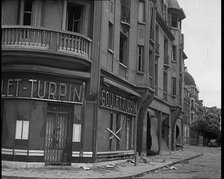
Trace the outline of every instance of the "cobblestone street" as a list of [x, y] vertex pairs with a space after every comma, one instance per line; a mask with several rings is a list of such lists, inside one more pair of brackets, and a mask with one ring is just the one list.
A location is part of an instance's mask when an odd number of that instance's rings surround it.
[[202, 152], [205, 154], [204, 155], [186, 162], [174, 165], [175, 169], [171, 170], [169, 167], [165, 167], [161, 169], [138, 178], [221, 178], [221, 148], [198, 147], [184, 146], [186, 150], [193, 150], [198, 152]]

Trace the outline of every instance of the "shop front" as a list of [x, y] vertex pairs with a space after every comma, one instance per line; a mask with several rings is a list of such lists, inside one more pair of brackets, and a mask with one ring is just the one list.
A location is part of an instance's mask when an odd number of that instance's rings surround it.
[[38, 162], [46, 163], [44, 165], [70, 165], [74, 160], [73, 151], [80, 151], [81, 147], [81, 138], [82, 120], [83, 108], [85, 93], [85, 81], [76, 79], [50, 75], [46, 75], [38, 73], [14, 72], [2, 73], [1, 90], [2, 100], [2, 159], [9, 161]]
[[131, 94], [121, 89], [115, 87], [111, 85], [103, 85], [102, 83], [100, 90], [99, 111], [97, 133], [97, 161], [105, 160], [118, 159], [126, 158], [134, 155], [134, 151], [135, 143], [134, 145], [136, 119], [137, 111], [137, 97], [134, 92]]

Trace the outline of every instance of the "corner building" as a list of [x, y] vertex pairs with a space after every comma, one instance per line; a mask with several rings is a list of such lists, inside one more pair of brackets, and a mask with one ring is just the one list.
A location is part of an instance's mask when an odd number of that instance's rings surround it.
[[[39, 162], [45, 165], [70, 165], [74, 163], [93, 162], [120, 159], [133, 157], [137, 150], [141, 155], [141, 151], [144, 147], [146, 133], [141, 133], [145, 128], [146, 110], [167, 110], [169, 125], [171, 121], [170, 110], [164, 108], [161, 104], [167, 105], [170, 101], [151, 104], [156, 98], [154, 92], [163, 86], [163, 77], [159, 76], [160, 69], [155, 70], [156, 66], [156, 21], [161, 21], [162, 17], [157, 17], [156, 5], [158, 1], [138, 0], [121, 0], [99, 1], [88, 0], [84, 1], [78, 0], [3, 0], [2, 5], [2, 72], [1, 91], [2, 97], [1, 101], [2, 107], [2, 160], [10, 161]], [[176, 39], [169, 29], [168, 33], [169, 40]], [[168, 81], [167, 86], [167, 92], [171, 90]], [[164, 47], [160, 46], [162, 56]], [[162, 64], [163, 57], [157, 61]], [[160, 141], [160, 133], [157, 134], [158, 138]], [[152, 135], [148, 129], [148, 136]], [[167, 79], [171, 77], [169, 73]]]

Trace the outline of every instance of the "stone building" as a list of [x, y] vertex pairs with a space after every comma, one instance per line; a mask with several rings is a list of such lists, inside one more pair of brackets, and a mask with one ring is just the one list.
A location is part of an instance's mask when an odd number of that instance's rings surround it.
[[181, 22], [185, 17], [184, 12], [179, 6], [176, 0], [153, 1], [145, 0], [115, 0], [105, 1], [89, 0], [85, 1], [75, 0], [3, 0], [2, 5], [2, 101], [2, 159], [9, 161], [39, 162], [45, 165], [71, 165], [75, 163], [104, 161], [132, 157], [137, 153], [149, 155], [152, 151], [156, 153], [166, 150], [175, 150], [177, 146], [183, 146], [183, 110], [183, 35], [181, 31]]
[[[183, 83], [184, 61], [184, 54], [183, 50], [184, 46], [184, 37], [181, 31], [181, 22], [185, 17], [184, 11], [179, 6], [178, 2], [175, 0], [157, 0], [155, 6], [155, 16], [154, 34], [150, 39], [150, 43], [154, 46], [154, 65], [154, 90], [155, 88], [154, 99], [148, 105], [147, 111], [142, 121], [140, 117], [138, 120], [137, 151], [141, 154], [149, 155], [155, 153], [160, 153], [164, 151], [176, 150], [176, 147], [182, 147], [183, 143], [183, 95]], [[149, 50], [149, 54], [152, 54]], [[151, 60], [150, 55], [149, 60]]]
[[189, 74], [186, 67], [185, 66], [184, 81], [184, 89], [185, 93], [184, 102], [184, 143], [187, 144], [198, 145], [199, 143], [203, 143], [201, 137], [199, 142], [198, 137], [194, 132], [190, 130], [190, 125], [196, 121], [199, 120], [203, 120], [204, 110], [203, 105], [203, 101], [201, 100], [199, 100], [199, 92], [198, 87], [197, 87], [193, 77]]

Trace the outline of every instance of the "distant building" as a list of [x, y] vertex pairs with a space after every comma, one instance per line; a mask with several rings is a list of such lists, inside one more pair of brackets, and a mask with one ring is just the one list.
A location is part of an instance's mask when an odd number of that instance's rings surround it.
[[194, 79], [188, 72], [186, 67], [185, 66], [184, 79], [184, 89], [185, 93], [184, 106], [184, 142], [188, 144], [192, 144], [196, 145], [197, 142], [198, 144], [197, 138], [195, 133], [190, 130], [190, 125], [196, 121], [202, 119], [202, 115], [203, 113], [202, 108], [203, 104], [201, 103], [204, 101], [200, 101], [198, 97], [199, 91], [197, 87], [196, 86]]

